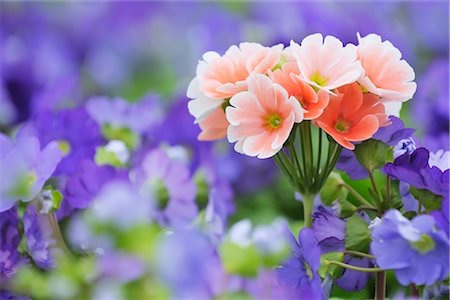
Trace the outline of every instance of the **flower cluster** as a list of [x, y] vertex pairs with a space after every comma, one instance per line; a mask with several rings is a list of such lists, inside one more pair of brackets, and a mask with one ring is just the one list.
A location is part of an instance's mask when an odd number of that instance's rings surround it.
[[342, 146], [353, 151], [355, 147], [353, 143], [369, 139], [382, 127], [388, 124], [387, 116], [399, 114], [402, 103], [412, 98], [416, 89], [414, 70], [402, 59], [401, 54], [389, 41], [382, 41], [381, 37], [375, 34], [370, 34], [364, 37], [358, 36], [358, 45], [348, 44], [344, 46], [337, 37], [314, 34], [304, 38], [300, 44], [293, 41], [285, 48], [280, 44], [270, 47], [265, 47], [256, 43], [242, 43], [238, 46], [233, 45], [222, 56], [215, 52], [206, 52], [198, 65], [196, 77], [191, 81], [186, 95], [192, 99], [188, 104], [189, 110], [202, 130], [198, 140], [213, 140], [227, 137], [230, 143], [235, 143], [235, 150], [240, 153], [261, 158], [273, 157], [280, 150], [290, 135], [294, 125], [305, 120], [312, 120], [313, 124], [323, 130]]
[[[0, 299], [302, 299], [408, 297], [430, 299], [448, 296], [449, 211], [448, 90], [448, 36], [433, 27], [447, 28], [446, 3], [373, 4], [333, 3], [221, 3], [104, 3], [88, 6], [75, 3], [44, 5], [37, 3], [2, 3], [0, 13], [2, 54], [0, 60]], [[415, 93], [414, 101], [402, 109], [402, 121], [398, 111]], [[299, 44], [289, 40], [293, 37], [306, 36]], [[209, 48], [219, 52], [206, 52], [199, 63], [196, 59]], [[405, 59], [417, 68], [417, 76]], [[311, 32], [326, 32], [333, 35], [325, 36]]]

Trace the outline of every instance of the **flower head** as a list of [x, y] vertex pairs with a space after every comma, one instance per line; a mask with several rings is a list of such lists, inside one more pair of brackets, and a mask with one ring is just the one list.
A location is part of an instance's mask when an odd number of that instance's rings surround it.
[[141, 195], [145, 198], [149, 198], [155, 202], [155, 219], [162, 225], [174, 227], [181, 227], [193, 220], [197, 213], [197, 207], [195, 201], [196, 191], [196, 187], [191, 177], [188, 167], [181, 162], [170, 158], [163, 149], [155, 149], [148, 153], [145, 157], [140, 167], [136, 168], [133, 173], [132, 178], [135, 184], [139, 187]]
[[138, 193], [130, 183], [124, 180], [115, 180], [109, 182], [103, 186], [93, 202], [92, 209], [87, 211], [88, 213], [92, 213], [94, 219], [100, 223], [113, 225], [120, 229], [128, 229], [136, 225], [148, 224], [151, 222], [151, 218], [153, 211], [152, 202], [145, 199]]
[[426, 189], [437, 195], [446, 195], [449, 191], [449, 180], [450, 170], [448, 169], [444, 171], [435, 166], [430, 167], [429, 162], [430, 152], [424, 148], [417, 148], [412, 154], [406, 153], [395, 159], [394, 163], [389, 163], [384, 167], [384, 171], [393, 178], [407, 183], [419, 189]]
[[136, 103], [130, 103], [120, 98], [110, 99], [106, 97], [94, 97], [89, 100], [86, 105], [86, 108], [90, 116], [101, 126], [108, 125], [114, 128], [127, 128], [138, 134], [143, 134], [155, 128], [162, 120], [163, 113], [161, 108], [158, 104], [157, 97], [150, 94]]
[[298, 243], [294, 237], [290, 232], [291, 238], [292, 254], [277, 271], [278, 280], [281, 286], [286, 286], [291, 288], [300, 290], [309, 288], [316, 292], [316, 299], [324, 299], [325, 297], [321, 284], [321, 281], [318, 273], [317, 273], [320, 266], [320, 257], [321, 251], [314, 236], [313, 230], [305, 228], [300, 231]]
[[224, 116], [224, 109], [227, 105], [227, 100], [239, 92], [246, 90], [248, 84], [247, 79], [253, 74], [265, 74], [271, 69], [277, 65], [281, 56], [283, 45], [280, 44], [272, 47], [265, 47], [256, 43], [241, 43], [238, 47], [234, 45], [229, 48], [223, 56], [215, 52], [208, 52], [203, 55], [203, 60], [199, 62], [197, 69], [197, 75], [191, 82], [188, 88], [187, 97], [193, 99], [188, 104], [189, 112], [195, 117], [203, 132], [198, 139], [207, 140], [219, 139], [225, 137], [228, 124]]
[[[378, 131], [374, 134], [372, 138], [384, 142], [390, 146], [394, 146], [398, 144], [401, 140], [405, 139], [410, 138], [415, 131], [415, 129], [411, 128], [405, 128], [403, 122], [398, 118], [390, 115], [389, 120], [389, 125], [384, 127], [380, 127]], [[368, 177], [368, 173], [366, 169], [361, 165], [352, 151], [345, 149], [344, 148], [336, 165], [337, 169], [344, 171], [348, 174], [351, 179], [356, 180], [363, 179]], [[407, 150], [411, 150], [411, 147]]]
[[345, 222], [336, 216], [327, 211], [323, 206], [320, 206], [317, 211], [313, 214], [313, 218], [312, 229], [314, 233], [321, 251], [325, 253], [336, 251], [343, 251], [345, 247], [345, 233], [346, 227]]
[[337, 90], [337, 96], [331, 96], [329, 104], [321, 116], [315, 120], [315, 124], [321, 128], [334, 138], [334, 140], [347, 149], [353, 150], [356, 147], [350, 142], [362, 141], [370, 138], [376, 133], [380, 126], [386, 124], [386, 118], [384, 106], [379, 101], [377, 96], [367, 93], [363, 93], [358, 84], [353, 82], [353, 84], [342, 87]]
[[431, 167], [435, 166], [443, 172], [449, 169], [450, 169], [450, 151], [445, 151], [441, 149], [434, 153], [430, 151], [430, 156], [428, 162], [429, 166]]
[[280, 44], [269, 48], [256, 43], [241, 43], [238, 47], [234, 45], [229, 48], [223, 57], [214, 52], [207, 52], [203, 57], [205, 61], [200, 61], [197, 70], [197, 77], [199, 81], [199, 89], [208, 97], [216, 99], [222, 99], [229, 98], [237, 93], [246, 89], [247, 85], [246, 79], [252, 74], [264, 74], [278, 64], [281, 54], [283, 45]]
[[0, 211], [6, 210], [12, 207], [17, 200], [21, 200], [27, 202], [33, 199], [41, 190], [46, 182], [54, 172], [62, 156], [62, 154], [56, 142], [49, 143], [45, 148], [41, 149], [40, 144], [38, 139], [34, 137], [22, 136], [18, 136], [14, 144], [8, 137], [1, 135], [0, 167], [2, 174], [2, 180], [0, 180]]
[[46, 144], [52, 141], [56, 141], [63, 152], [63, 157], [55, 171], [55, 175], [60, 175], [62, 174], [71, 176], [79, 171], [79, 162], [84, 159], [90, 159], [94, 157], [96, 147], [100, 146], [102, 139], [99, 127], [89, 115], [84, 107], [79, 107], [71, 109], [64, 109], [55, 113], [47, 110], [37, 113], [23, 130], [29, 134], [38, 137], [42, 144]]
[[357, 47], [357, 52], [358, 58], [364, 68], [365, 74], [358, 81], [365, 89], [372, 93], [381, 97], [381, 101], [385, 102], [394, 101], [404, 102], [412, 98], [416, 90], [416, 85], [413, 81], [415, 77], [414, 71], [406, 61], [401, 59], [401, 52], [393, 46], [391, 42], [387, 41], [382, 42], [381, 37], [375, 34], [370, 34], [362, 38], [358, 33], [358, 39], [359, 43]]
[[[320, 206], [317, 211], [313, 214], [313, 221], [312, 228], [322, 253], [337, 252], [341, 252], [345, 250], [346, 222], [327, 211], [324, 207]], [[361, 290], [365, 287], [370, 274], [348, 269], [344, 269], [340, 278], [336, 280], [336, 284], [340, 287], [346, 290], [351, 291]], [[344, 257], [344, 262], [351, 265], [361, 267], [369, 267], [371, 261], [367, 258], [357, 258], [347, 254]]]
[[303, 121], [303, 110], [297, 100], [293, 97], [289, 98], [285, 90], [279, 85], [272, 82], [267, 76], [261, 75], [256, 75], [249, 78], [248, 83], [248, 91], [242, 92], [235, 95], [230, 101], [231, 106], [227, 107], [226, 112], [227, 118], [230, 123], [228, 130], [228, 139], [231, 143], [236, 142], [235, 147], [235, 151], [251, 156], [256, 156], [259, 158], [267, 158], [273, 156], [280, 150], [287, 139], [294, 124]]
[[329, 95], [326, 91], [321, 89], [316, 93], [314, 89], [305, 81], [299, 76], [299, 72], [297, 64], [294, 62], [290, 62], [283, 64], [281, 68], [269, 73], [272, 80], [276, 83], [280, 84], [288, 93], [289, 97], [293, 96], [300, 102], [304, 110], [304, 119], [309, 120], [314, 119], [321, 115], [328, 104], [329, 100]]
[[11, 278], [16, 272], [20, 265], [24, 263], [24, 259], [22, 258], [20, 253], [17, 248], [18, 248], [21, 238], [18, 227], [19, 225], [17, 207], [13, 207], [5, 211], [0, 212], [0, 279], [4, 280], [4, 278]]
[[291, 40], [291, 52], [297, 62], [301, 77], [304, 80], [308, 83], [319, 89], [330, 91], [340, 87], [354, 82], [364, 73], [360, 63], [357, 59], [355, 48], [350, 45], [343, 46], [340, 40], [332, 36], [326, 36], [324, 40], [322, 35], [317, 33], [308, 36], [303, 39], [300, 45]]
[[79, 162], [79, 171], [74, 175], [67, 179], [63, 191], [64, 197], [63, 201], [70, 205], [71, 207], [80, 209], [89, 207], [92, 201], [106, 183], [117, 178], [126, 178], [126, 174], [119, 171], [110, 166], [97, 166], [93, 160], [84, 160]]
[[214, 109], [209, 115], [202, 119], [198, 121], [201, 132], [198, 136], [198, 140], [208, 141], [211, 140], [216, 140], [225, 137], [226, 133], [229, 123], [226, 117], [224, 112], [224, 108], [221, 106]]
[[441, 206], [441, 210], [437, 211], [434, 211], [430, 214], [434, 217], [436, 225], [439, 229], [443, 230], [447, 235], [449, 238], [450, 222], [449, 212], [450, 210], [450, 198], [448, 194], [443, 197], [443, 198]]
[[52, 230], [50, 220], [46, 215], [40, 214], [35, 204], [28, 206], [24, 214], [23, 219], [24, 230], [26, 238], [28, 251], [32, 258], [35, 264], [44, 269], [49, 269], [55, 266], [55, 259], [56, 251], [60, 249], [56, 247], [56, 242], [52, 235]]
[[393, 149], [393, 153], [394, 159], [406, 153], [410, 154], [413, 153], [416, 148], [416, 144], [413, 138], [408, 138], [400, 141], [395, 145]]
[[406, 219], [398, 210], [390, 210], [384, 216], [379, 224], [375, 226], [372, 232], [373, 240], [371, 244], [371, 251], [376, 257], [377, 264], [383, 269], [390, 269], [394, 270], [397, 278], [401, 284], [406, 285], [413, 283], [419, 285], [425, 284], [430, 285], [438, 281], [444, 280], [449, 274], [449, 242], [446, 234], [442, 231], [437, 231], [433, 217], [426, 215], [420, 215], [411, 220]]
[[[192, 295], [207, 293], [208, 283], [212, 266], [210, 266], [215, 255], [214, 249], [206, 236], [199, 232], [194, 230], [180, 230], [164, 237], [157, 247], [156, 252], [156, 271], [163, 282], [168, 285], [176, 298], [188, 298]], [[205, 299], [210, 298], [204, 296], [199, 299]]]

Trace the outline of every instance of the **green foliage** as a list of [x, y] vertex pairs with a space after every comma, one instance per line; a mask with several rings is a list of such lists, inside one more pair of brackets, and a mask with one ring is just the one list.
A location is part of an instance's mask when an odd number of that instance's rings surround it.
[[221, 295], [214, 299], [219, 299], [236, 300], [250, 300], [255, 299], [245, 291], [237, 291], [235, 292], [227, 292]]
[[411, 220], [415, 217], [417, 216], [417, 212], [413, 211], [409, 211], [402, 214], [404, 215], [404, 216], [410, 220]]
[[53, 187], [48, 185], [49, 186], [45, 186], [43, 190], [45, 191], [49, 191], [51, 193], [52, 205], [51, 212], [56, 212], [59, 208], [63, 199], [63, 197], [62, 193], [58, 190], [54, 189]]
[[140, 137], [130, 129], [128, 128], [116, 127], [109, 124], [106, 124], [102, 126], [101, 131], [104, 137], [108, 139], [109, 140], [119, 140], [124, 142], [126, 146], [130, 149], [135, 149], [138, 145], [140, 142]]
[[321, 261], [321, 265], [318, 271], [319, 275], [323, 278], [324, 278], [328, 275], [335, 279], [340, 277], [342, 273], [342, 267], [341, 267], [337, 265], [328, 263], [328, 261], [336, 261], [343, 262], [344, 260], [344, 253], [340, 252], [332, 252], [321, 255], [320, 259]]
[[354, 152], [357, 158], [361, 165], [371, 172], [384, 166], [386, 162], [390, 160], [392, 155], [392, 151], [388, 145], [378, 140], [371, 139], [360, 143], [362, 144], [357, 145]]
[[339, 209], [340, 213], [339, 216], [342, 218], [346, 218], [350, 217], [356, 212], [357, 208], [357, 207], [347, 200], [345, 199], [339, 199], [338, 202], [340, 210]]
[[122, 231], [117, 234], [116, 240], [116, 244], [117, 248], [129, 253], [131, 253], [141, 257], [144, 260], [149, 260], [153, 255], [155, 251], [155, 246], [159, 237], [161, 232], [161, 228], [155, 224], [144, 224], [140, 225], [137, 225], [125, 231]]
[[269, 268], [274, 268], [280, 265], [281, 262], [289, 255], [291, 251], [290, 247], [286, 244], [281, 250], [275, 253], [262, 254], [261, 257], [263, 266]]
[[419, 202], [426, 210], [426, 211], [439, 210], [441, 207], [442, 200], [442, 196], [436, 195], [429, 191], [425, 189], [416, 189], [415, 187], [411, 186], [410, 187], [410, 192]]
[[197, 188], [196, 203], [200, 210], [204, 209], [206, 207], [209, 200], [209, 186], [204, 173], [203, 170], [200, 170], [195, 173], [194, 178]]
[[226, 241], [221, 245], [219, 250], [221, 258], [223, 262], [224, 267], [227, 272], [231, 274], [237, 274], [246, 277], [256, 277], [259, 269], [262, 263], [260, 255], [255, 245], [242, 246], [232, 242]]
[[419, 240], [414, 242], [411, 242], [411, 246], [422, 254], [427, 253], [432, 250], [435, 249], [436, 245], [432, 238], [428, 235], [426, 234], [422, 234]]
[[341, 201], [346, 199], [348, 194], [348, 190], [342, 185], [345, 183], [340, 174], [333, 171], [329, 176], [325, 184], [320, 192], [321, 201], [326, 205], [331, 206], [335, 200]]
[[359, 216], [355, 214], [347, 220], [346, 225], [345, 248], [349, 250], [359, 251], [361, 252], [368, 253], [369, 248], [371, 240], [370, 233], [367, 222]]
[[35, 299], [85, 299], [89, 298], [91, 279], [95, 274], [95, 261], [93, 257], [88, 256], [76, 258], [76, 261], [70, 261], [65, 257], [60, 256], [57, 262], [57, 267], [50, 272], [46, 273], [40, 271], [34, 268], [30, 267], [21, 268], [13, 279], [12, 284], [16, 290], [24, 291]]
[[6, 192], [8, 196], [11, 196], [17, 198], [25, 198], [29, 197], [32, 185], [33, 185], [37, 178], [35, 173], [34, 171], [30, 171], [24, 174], [23, 174], [18, 178], [17, 178], [15, 183], [12, 187], [11, 189]]
[[95, 157], [95, 161], [98, 166], [107, 165], [113, 166], [119, 168], [119, 167], [123, 167], [124, 165], [119, 159], [115, 153], [107, 150], [103, 147], [98, 147], [96, 150]]

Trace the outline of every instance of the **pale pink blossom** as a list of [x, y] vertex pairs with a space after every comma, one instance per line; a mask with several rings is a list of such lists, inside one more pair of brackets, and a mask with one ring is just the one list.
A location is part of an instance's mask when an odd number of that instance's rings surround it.
[[299, 76], [299, 71], [296, 62], [287, 62], [281, 66], [281, 68], [269, 73], [270, 78], [276, 83], [280, 84], [288, 93], [289, 97], [294, 96], [300, 103], [304, 110], [304, 119], [308, 120], [312, 120], [320, 116], [328, 104], [330, 95], [326, 91], [321, 89], [317, 92]]
[[266, 158], [271, 157], [279, 151], [289, 136], [294, 124], [303, 121], [303, 110], [299, 102], [293, 97], [289, 97], [285, 89], [278, 84], [272, 82], [271, 79], [263, 75], [252, 75], [248, 80], [248, 91], [241, 92], [232, 97], [230, 101], [231, 106], [226, 107], [226, 116], [231, 125], [228, 128], [228, 140], [232, 143], [236, 142], [235, 147], [235, 151], [251, 156], [256, 156], [259, 158]]
[[209, 115], [198, 122], [201, 129], [202, 130], [198, 137], [198, 140], [208, 141], [213, 140], [221, 139], [226, 137], [227, 131], [229, 124], [228, 120], [226, 118], [223, 107], [218, 107]]
[[[197, 76], [190, 82], [187, 92], [187, 97], [194, 100], [189, 101], [188, 106], [189, 111], [196, 119], [196, 123], [203, 124], [202, 128], [210, 130], [213, 123], [211, 119], [207, 121], [203, 120], [214, 113], [219, 114], [219, 108], [226, 105], [227, 100], [237, 93], [247, 89], [247, 78], [252, 74], [265, 74], [278, 64], [283, 48], [282, 44], [271, 47], [265, 47], [256, 43], [241, 43], [238, 47], [234, 45], [229, 48], [223, 56], [211, 51], [204, 54], [197, 67]], [[217, 134], [211, 135], [206, 133], [202, 135], [202, 139], [210, 140], [213, 135], [219, 138], [226, 136], [222, 131], [223, 135]], [[222, 121], [214, 126], [216, 128], [225, 126]], [[221, 121], [226, 120], [224, 116], [221, 116]]]
[[366, 73], [358, 81], [366, 90], [381, 97], [382, 102], [396, 101], [403, 102], [412, 98], [416, 90], [416, 83], [414, 82], [415, 74], [412, 68], [402, 57], [401, 52], [388, 41], [382, 41], [380, 35], [372, 34], [362, 37], [358, 33], [358, 39], [359, 43], [356, 48], [358, 57]]
[[300, 45], [293, 41], [290, 44], [290, 51], [295, 58], [298, 66], [301, 78], [309, 84], [313, 86], [317, 89], [323, 89], [330, 92], [337, 88], [354, 82], [363, 75], [363, 70], [360, 63], [357, 59], [355, 47], [349, 44], [344, 47], [340, 40], [332, 36], [325, 36], [325, 40], [321, 34], [313, 34], [304, 38]]

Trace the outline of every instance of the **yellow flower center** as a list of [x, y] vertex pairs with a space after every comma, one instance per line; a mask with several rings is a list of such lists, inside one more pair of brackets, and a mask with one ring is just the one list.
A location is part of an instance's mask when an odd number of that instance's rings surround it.
[[426, 234], [422, 234], [420, 239], [418, 241], [414, 242], [411, 243], [412, 248], [416, 249], [416, 250], [422, 254], [426, 253], [432, 250], [436, 247], [436, 245], [432, 238], [428, 235]]
[[328, 79], [324, 77], [323, 77], [318, 71], [314, 73], [310, 78], [311, 81], [316, 83], [318, 85], [324, 87], [322, 86], [326, 86]]
[[346, 121], [347, 120], [338, 119], [334, 126], [336, 131], [337, 131], [341, 133], [347, 133], [349, 130], [351, 126], [350, 122]]
[[57, 141], [59, 147], [63, 155], [64, 156], [68, 155], [71, 151], [71, 146], [69, 142], [65, 140], [61, 140]]
[[267, 121], [268, 121], [269, 126], [274, 129], [279, 127], [280, 126], [281, 126], [282, 121], [281, 117], [277, 114], [272, 114], [274, 115], [269, 116]]

